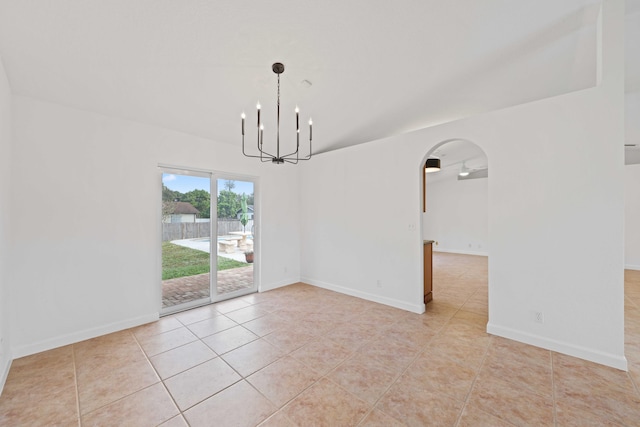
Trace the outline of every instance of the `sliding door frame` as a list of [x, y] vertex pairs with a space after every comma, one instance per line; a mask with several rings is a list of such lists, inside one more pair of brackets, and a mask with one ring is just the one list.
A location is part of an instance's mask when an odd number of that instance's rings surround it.
[[[162, 289], [162, 244], [158, 245], [159, 275], [160, 288], [159, 299], [159, 311], [161, 316], [168, 315], [178, 312], [260, 291], [260, 274], [261, 244], [260, 231], [261, 227], [260, 186], [259, 177], [248, 175], [176, 165], [159, 163], [158, 168], [158, 174], [160, 185], [159, 196], [160, 212], [162, 205], [162, 174], [171, 173], [201, 177], [210, 179], [210, 287], [209, 298], [203, 299], [165, 308], [162, 307], [163, 294]], [[252, 182], [254, 194], [254, 225], [253, 238], [254, 242], [253, 287], [219, 295], [217, 291], [217, 258], [218, 254], [217, 235], [218, 230], [217, 221], [217, 203], [218, 179]], [[158, 233], [160, 243], [162, 243], [162, 218], [159, 218]]]

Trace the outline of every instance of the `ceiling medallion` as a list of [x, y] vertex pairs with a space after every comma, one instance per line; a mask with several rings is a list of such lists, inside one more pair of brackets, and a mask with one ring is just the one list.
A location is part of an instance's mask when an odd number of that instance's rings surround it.
[[262, 162], [271, 162], [275, 164], [281, 164], [286, 163], [296, 164], [301, 160], [309, 160], [312, 156], [312, 121], [310, 117], [309, 122], [309, 154], [304, 157], [300, 157], [299, 153], [300, 141], [299, 110], [297, 105], [295, 109], [296, 127], [296, 151], [281, 156], [280, 147], [280, 76], [284, 71], [284, 64], [276, 62], [272, 66], [273, 72], [277, 74], [277, 125], [275, 154], [271, 154], [264, 149], [263, 144], [264, 125], [261, 121], [261, 105], [257, 103], [257, 147], [259, 154], [248, 154], [245, 150], [245, 113], [241, 113], [242, 123], [242, 146], [243, 154], [248, 157], [260, 158]]

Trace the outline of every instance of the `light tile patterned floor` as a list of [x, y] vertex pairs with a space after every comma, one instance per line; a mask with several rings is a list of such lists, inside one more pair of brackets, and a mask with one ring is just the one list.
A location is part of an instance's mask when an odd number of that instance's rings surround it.
[[255, 426], [431, 426], [639, 426], [640, 416], [640, 272], [626, 271], [626, 336], [630, 373], [624, 372], [486, 334], [487, 308], [487, 258], [435, 253], [434, 299], [425, 315], [419, 315], [301, 284], [183, 312], [150, 324], [24, 358], [14, 361], [0, 404], [0, 425], [115, 426]]

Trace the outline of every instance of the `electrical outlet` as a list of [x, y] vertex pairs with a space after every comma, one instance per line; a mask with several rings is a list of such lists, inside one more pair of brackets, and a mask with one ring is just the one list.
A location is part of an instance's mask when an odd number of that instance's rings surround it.
[[376, 283], [376, 284], [378, 288], [382, 288], [382, 284], [381, 280], [377, 280]]
[[285, 265], [284, 269], [284, 273], [287, 273], [288, 271], [288, 269]]
[[533, 317], [533, 321], [536, 323], [544, 323], [544, 314], [543, 312], [539, 312], [535, 311], [533, 312], [532, 313]]

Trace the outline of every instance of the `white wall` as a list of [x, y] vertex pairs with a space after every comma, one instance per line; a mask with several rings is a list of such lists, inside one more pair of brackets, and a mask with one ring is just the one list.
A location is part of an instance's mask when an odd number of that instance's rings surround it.
[[10, 266], [9, 257], [10, 250], [9, 246], [10, 222], [10, 185], [11, 175], [10, 171], [11, 147], [11, 92], [2, 61], [0, 57], [0, 393], [8, 374], [11, 361], [9, 321], [8, 310], [10, 306], [7, 299], [9, 284], [9, 274], [8, 270]]
[[[624, 176], [623, 155], [624, 128], [623, 1], [607, 0], [603, 4], [600, 81], [596, 87], [318, 156], [301, 170], [302, 278], [310, 283], [417, 311], [423, 310], [422, 299], [421, 167], [431, 147], [450, 138], [468, 139], [483, 148], [491, 166], [489, 184], [489, 332], [498, 335], [616, 367], [625, 369], [623, 321]], [[544, 323], [533, 323], [532, 312], [543, 312]], [[584, 166], [599, 163], [598, 171]], [[356, 216], [348, 212], [364, 212]]]
[[[14, 143], [12, 157], [12, 264], [15, 273], [13, 290], [10, 296], [13, 354], [17, 357], [131, 326], [157, 318], [160, 307], [160, 207], [161, 189], [159, 163], [255, 176], [259, 179], [261, 219], [264, 226], [260, 242], [260, 279], [263, 290], [299, 281], [298, 194], [294, 168], [264, 164], [241, 156], [239, 148], [168, 130], [16, 96], [13, 100]], [[229, 125], [212, 121], [211, 126]]]
[[435, 251], [459, 253], [477, 255], [487, 255], [489, 250], [488, 239], [488, 178], [460, 180], [454, 175], [431, 181], [428, 174], [426, 183], [427, 191], [427, 212], [423, 213], [423, 239], [436, 241], [433, 247]]
[[640, 270], [640, 164], [630, 165], [625, 166], [625, 268], [629, 269]]

